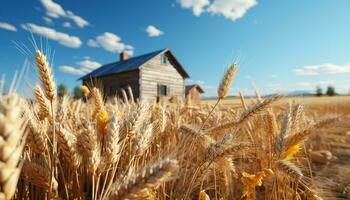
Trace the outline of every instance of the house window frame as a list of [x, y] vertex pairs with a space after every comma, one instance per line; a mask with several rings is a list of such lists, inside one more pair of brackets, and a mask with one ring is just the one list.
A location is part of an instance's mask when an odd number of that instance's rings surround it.
[[168, 57], [166, 55], [162, 55], [161, 58], [161, 62], [163, 65], [167, 65], [169, 62]]
[[[169, 85], [163, 83], [159, 83], [158, 86], [158, 96], [169, 96]], [[165, 88], [165, 90], [163, 90], [162, 89], [164, 86]], [[163, 91], [166, 93], [164, 94], [163, 95]]]

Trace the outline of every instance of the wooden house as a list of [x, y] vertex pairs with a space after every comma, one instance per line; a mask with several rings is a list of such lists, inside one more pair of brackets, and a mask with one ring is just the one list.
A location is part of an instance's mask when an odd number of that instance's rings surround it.
[[157, 101], [167, 99], [176, 98], [183, 102], [185, 99], [185, 79], [190, 77], [189, 76], [183, 67], [169, 49], [161, 50], [138, 56], [129, 58], [128, 54], [125, 52], [120, 53], [120, 61], [104, 65], [80, 78], [83, 82], [84, 85], [92, 86], [97, 84], [103, 87], [104, 95], [108, 97], [116, 95], [120, 96], [123, 88], [126, 92], [129, 85], [131, 89], [135, 100], [138, 99], [141, 101]]
[[204, 90], [197, 84], [193, 84], [195, 85], [188, 85], [185, 87], [186, 103], [190, 105], [198, 105], [200, 104], [201, 96], [204, 92]]

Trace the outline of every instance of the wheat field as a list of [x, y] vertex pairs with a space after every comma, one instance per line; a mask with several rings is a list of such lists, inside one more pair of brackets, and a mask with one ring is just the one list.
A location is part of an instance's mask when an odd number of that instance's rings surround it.
[[301, 101], [295, 101], [279, 96], [264, 98], [259, 96], [245, 100], [243, 95], [234, 103], [224, 100], [236, 75], [237, 65], [230, 66], [224, 75], [218, 89], [218, 99], [212, 102], [204, 101], [201, 105], [181, 104], [150, 104], [131, 101], [132, 93], [125, 94], [123, 99], [105, 99], [98, 88], [80, 87], [85, 97], [76, 101], [71, 96], [58, 97], [53, 75], [45, 56], [38, 49], [35, 54], [36, 65], [41, 84], [33, 90], [34, 100], [23, 99], [13, 92], [0, 96], [0, 186], [0, 199], [133, 199], [164, 200], [197, 199], [203, 200], [260, 199], [272, 200], [289, 199], [348, 199], [350, 194], [349, 165], [349, 116], [350, 106], [347, 98], [342, 101], [329, 103], [309, 101], [304, 106]]

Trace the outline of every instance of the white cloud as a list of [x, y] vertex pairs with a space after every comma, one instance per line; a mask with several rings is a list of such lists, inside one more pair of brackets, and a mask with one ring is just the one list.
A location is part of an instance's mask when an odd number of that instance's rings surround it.
[[199, 16], [204, 12], [210, 13], [210, 14], [214, 15], [225, 16], [224, 17], [233, 21], [243, 17], [248, 10], [257, 4], [257, 0], [215, 0], [211, 1], [207, 0], [180, 0], [179, 2], [180, 4], [183, 8], [192, 9], [193, 12], [195, 16]]
[[147, 32], [149, 37], [157, 37], [163, 35], [164, 33], [160, 30], [154, 26], [153, 25], [149, 25], [146, 29], [146, 33]]
[[63, 72], [64, 72], [76, 75], [83, 75], [88, 73], [95, 69], [96, 69], [101, 66], [101, 64], [95, 61], [88, 59], [84, 59], [86, 60], [79, 61], [75, 64], [79, 67], [75, 67], [64, 65], [60, 66], [60, 70]]
[[257, 4], [257, 0], [216, 0], [209, 6], [208, 11], [209, 12], [216, 15], [221, 15], [233, 21], [240, 18], [244, 16], [247, 11], [249, 9]]
[[89, 25], [89, 22], [84, 19], [81, 17], [76, 15], [71, 11], [67, 10], [67, 11], [63, 9], [63, 7], [57, 3], [56, 3], [52, 0], [40, 0], [46, 11], [47, 16], [54, 18], [58, 18], [62, 17], [70, 19], [74, 21], [77, 26], [81, 27], [81, 28]]
[[65, 22], [61, 25], [65, 28], [69, 28], [72, 27], [71, 23], [69, 22]]
[[95, 61], [94, 61], [87, 59], [82, 61], [77, 62], [77, 66], [78, 64], [82, 69], [87, 70], [93, 70], [101, 66], [101, 64]]
[[99, 45], [95, 40], [91, 39], [89, 39], [87, 43], [88, 46], [93, 47], [99, 47]]
[[43, 19], [47, 24], [53, 24], [53, 20], [51, 18], [44, 16]]
[[204, 7], [205, 7], [210, 4], [209, 0], [180, 0], [179, 2], [180, 4], [183, 8], [192, 9], [193, 12], [195, 16], [200, 16], [203, 11], [204, 11]]
[[186, 79], [186, 85], [195, 84], [197, 84], [202, 86], [206, 83], [204, 81], [200, 80], [198, 80]]
[[54, 40], [65, 46], [73, 48], [77, 48], [81, 46], [82, 42], [81, 41], [78, 37], [69, 35], [65, 33], [59, 32], [51, 28], [40, 26], [30, 23], [26, 23], [28, 24], [22, 24], [21, 27], [26, 30], [31, 32], [48, 38], [49, 39]]
[[0, 28], [3, 29], [10, 31], [16, 32], [17, 30], [18, 29], [14, 26], [8, 23], [4, 22], [0, 22]]
[[325, 64], [313, 65], [307, 65], [301, 68], [294, 69], [294, 72], [299, 76], [304, 76], [309, 75], [313, 76], [323, 74], [337, 74], [350, 73], [350, 65], [339, 65], [328, 63], [323, 63]]
[[90, 23], [81, 17], [76, 15], [72, 12], [71, 11], [67, 11], [67, 17], [73, 20], [77, 25], [78, 26], [82, 28], [82, 27], [90, 25], [88, 24]]
[[84, 72], [80, 70], [70, 66], [63, 65], [59, 67], [62, 72], [68, 73], [76, 75], [84, 75]]
[[104, 49], [107, 51], [114, 53], [118, 52], [119, 53], [123, 51], [126, 51], [129, 55], [133, 55], [133, 50], [134, 48], [130, 45], [128, 45], [122, 42], [120, 37], [114, 34], [109, 32], [106, 32], [101, 35], [98, 36], [94, 39], [89, 39], [86, 45], [97, 48], [99, 47]]

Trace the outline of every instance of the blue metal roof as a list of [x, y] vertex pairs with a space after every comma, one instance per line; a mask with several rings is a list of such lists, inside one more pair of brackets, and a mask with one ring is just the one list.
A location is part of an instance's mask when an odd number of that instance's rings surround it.
[[152, 58], [156, 56], [167, 49], [163, 49], [157, 51], [142, 55], [135, 57], [130, 58], [124, 61], [120, 61], [104, 65], [94, 70], [80, 78], [78, 79], [81, 80], [85, 80], [91, 78], [104, 76], [118, 73], [130, 71], [138, 69], [140, 66]]

